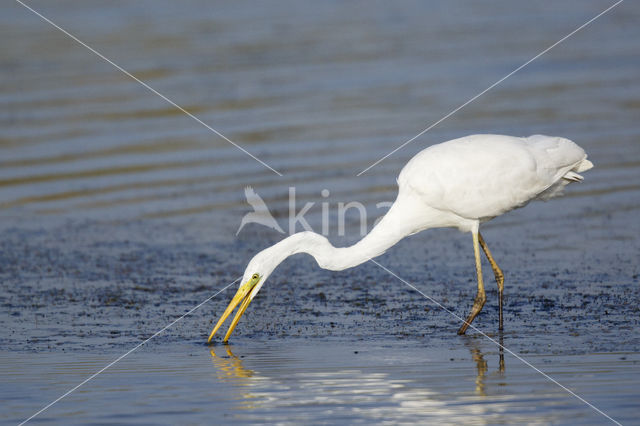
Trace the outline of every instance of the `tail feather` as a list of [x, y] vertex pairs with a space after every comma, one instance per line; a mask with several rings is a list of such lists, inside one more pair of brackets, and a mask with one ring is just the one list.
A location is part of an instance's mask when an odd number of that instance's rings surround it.
[[574, 182], [580, 182], [584, 179], [583, 176], [579, 175], [579, 174], [572, 171], [568, 171], [563, 177], [563, 179]]
[[574, 171], [578, 172], [578, 173], [586, 171], [590, 169], [594, 166], [592, 162], [586, 159], [586, 156], [574, 169]]

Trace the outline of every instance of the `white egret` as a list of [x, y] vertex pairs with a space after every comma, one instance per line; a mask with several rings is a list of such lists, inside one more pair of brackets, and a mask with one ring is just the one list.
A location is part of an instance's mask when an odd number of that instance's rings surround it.
[[498, 287], [499, 303], [499, 329], [503, 328], [502, 307], [504, 277], [479, 231], [480, 224], [537, 199], [546, 200], [560, 194], [566, 184], [583, 180], [580, 173], [593, 167], [584, 150], [573, 142], [565, 138], [536, 135], [525, 138], [497, 135], [472, 135], [428, 147], [413, 157], [402, 170], [397, 180], [399, 188], [397, 198], [387, 213], [368, 235], [352, 246], [336, 248], [324, 236], [311, 232], [296, 233], [255, 255], [248, 264], [237, 292], [210, 335], [209, 341], [239, 303], [239, 308], [223, 340], [227, 342], [242, 315], [275, 268], [287, 257], [299, 253], [307, 253], [314, 257], [320, 267], [329, 270], [344, 270], [381, 255], [404, 237], [430, 228], [453, 227], [472, 234], [477, 280], [477, 293], [470, 313], [457, 334], [463, 334], [484, 305], [486, 299], [481, 268], [480, 247], [483, 250], [493, 270]]

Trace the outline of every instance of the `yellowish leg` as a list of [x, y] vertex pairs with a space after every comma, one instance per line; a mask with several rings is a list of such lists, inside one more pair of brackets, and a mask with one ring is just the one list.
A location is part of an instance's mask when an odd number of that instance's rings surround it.
[[500, 345], [499, 350], [499, 372], [504, 374], [505, 370], [504, 351], [504, 345], [503, 334], [500, 330], [499, 335], [499, 341]]
[[483, 282], [479, 243], [479, 234], [477, 230], [473, 230], [472, 233], [476, 266], [478, 289], [471, 311], [464, 323], [457, 332], [460, 335], [465, 334], [466, 330], [473, 320], [481, 310], [485, 303], [486, 297]]
[[504, 280], [504, 276], [502, 271], [497, 264], [493, 258], [489, 249], [481, 234], [478, 234], [480, 246], [481, 246], [493, 270], [495, 277], [498, 289], [499, 303], [499, 330], [503, 330], [503, 298]]

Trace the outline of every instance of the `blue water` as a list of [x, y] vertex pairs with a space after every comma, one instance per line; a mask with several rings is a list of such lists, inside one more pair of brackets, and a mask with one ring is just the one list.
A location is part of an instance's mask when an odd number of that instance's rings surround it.
[[[39, 416], [38, 420], [65, 423], [103, 423], [118, 422], [146, 424], [252, 422], [280, 423], [403, 422], [435, 422], [448, 424], [507, 423], [562, 423], [603, 424], [606, 419], [579, 400], [508, 354], [501, 369], [497, 349], [480, 338], [464, 338], [462, 343], [442, 342], [443, 346], [434, 347], [421, 341], [398, 342], [336, 341], [312, 342], [285, 338], [278, 340], [253, 340], [227, 346], [202, 347], [194, 344], [173, 345], [170, 349], [160, 346], [143, 349], [127, 358]], [[635, 393], [638, 380], [638, 354], [611, 353], [605, 354], [562, 356], [530, 356], [530, 360], [584, 398], [598, 402], [598, 407], [624, 423], [634, 423], [637, 406], [632, 401], [622, 402], [619, 397]], [[19, 365], [18, 369], [3, 367], [2, 373], [11, 391], [2, 390], [5, 419], [16, 422], [38, 403], [56, 398], [61, 389], [72, 387], [111, 360], [106, 354], [77, 354], [72, 362], [58, 356], [20, 355], [19, 360], [5, 353], [2, 357], [3, 364]]]

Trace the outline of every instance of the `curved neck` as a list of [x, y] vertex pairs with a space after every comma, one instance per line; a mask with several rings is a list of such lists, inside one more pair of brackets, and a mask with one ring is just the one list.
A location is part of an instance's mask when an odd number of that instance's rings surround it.
[[335, 271], [347, 269], [356, 266], [382, 254], [406, 236], [425, 228], [416, 225], [413, 212], [417, 210], [409, 203], [400, 203], [398, 198], [390, 209], [369, 234], [352, 246], [346, 247], [334, 247], [324, 236], [311, 232], [300, 232], [286, 238], [268, 249], [273, 251], [273, 260], [278, 264], [291, 255], [299, 253], [307, 253], [314, 257], [320, 267]]

